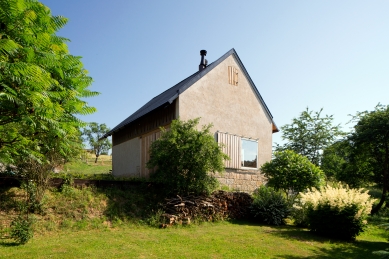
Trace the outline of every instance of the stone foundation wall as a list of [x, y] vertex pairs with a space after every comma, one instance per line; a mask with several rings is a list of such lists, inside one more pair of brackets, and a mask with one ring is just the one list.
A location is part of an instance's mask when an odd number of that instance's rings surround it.
[[220, 174], [214, 174], [214, 175], [222, 185], [227, 186], [231, 189], [251, 193], [260, 186], [266, 183], [266, 178], [261, 174], [259, 170], [250, 170], [232, 169], [226, 168], [224, 173]]

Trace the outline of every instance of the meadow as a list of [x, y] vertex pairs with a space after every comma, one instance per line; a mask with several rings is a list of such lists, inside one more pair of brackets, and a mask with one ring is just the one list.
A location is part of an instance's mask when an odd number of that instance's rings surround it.
[[12, 242], [3, 240], [0, 244], [0, 258], [282, 258], [286, 259], [309, 258], [380, 258], [371, 253], [376, 250], [382, 250], [388, 247], [386, 233], [375, 226], [370, 226], [354, 243], [328, 239], [312, 235], [309, 231], [291, 226], [283, 226], [275, 227], [242, 222], [220, 222], [218, 223], [206, 223], [184, 227], [182, 226], [160, 229], [144, 225], [130, 224], [124, 224], [115, 227], [101, 226], [94, 229], [72, 231], [68, 229], [59, 231], [49, 232], [35, 236], [30, 242], [22, 246], [17, 246]]
[[61, 168], [61, 172], [68, 173], [88, 175], [97, 174], [109, 174], [112, 169], [112, 156], [108, 155], [100, 155], [96, 163], [95, 162], [95, 157], [93, 154], [87, 153], [82, 157], [82, 160], [77, 160], [67, 163]]

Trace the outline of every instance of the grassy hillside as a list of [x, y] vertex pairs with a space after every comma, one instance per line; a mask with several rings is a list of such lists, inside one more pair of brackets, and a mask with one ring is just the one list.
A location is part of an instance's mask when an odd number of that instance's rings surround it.
[[[26, 196], [24, 191], [16, 187], [0, 189], [0, 258], [201, 258], [282, 258], [286, 259], [309, 258], [380, 258], [371, 252], [388, 248], [387, 239], [389, 235], [380, 225], [389, 221], [389, 211], [384, 211], [378, 216], [370, 217], [367, 230], [353, 242], [347, 242], [315, 236], [306, 229], [290, 225], [277, 227], [256, 224], [252, 222], [239, 221], [198, 224], [195, 220], [190, 226], [175, 226], [165, 229], [158, 229], [159, 203], [164, 200], [159, 187], [143, 183], [134, 186], [102, 188], [90, 187], [76, 188], [66, 185], [58, 189], [54, 188], [47, 190], [42, 205], [42, 212], [32, 215], [35, 219], [34, 236], [26, 245], [18, 246], [13, 239], [9, 238], [9, 229], [12, 219], [17, 217], [21, 203]], [[63, 172], [91, 176], [97, 174], [108, 175], [112, 163], [108, 155], [95, 165], [92, 157], [85, 162], [79, 161], [68, 163], [63, 167]]]
[[187, 227], [179, 226], [163, 229], [156, 228], [157, 220], [158, 203], [163, 200], [158, 187], [144, 184], [123, 188], [104, 188], [86, 187], [78, 189], [66, 185], [59, 189], [51, 189], [47, 191], [43, 204], [43, 213], [35, 214], [35, 237], [24, 246], [17, 246], [12, 239], [7, 238], [10, 220], [17, 216], [19, 200], [26, 198], [23, 190], [12, 188], [0, 190], [0, 258], [194, 258], [283, 258], [287, 259], [308, 258], [380, 258], [372, 256], [372, 251], [388, 248], [387, 238], [389, 233], [378, 226], [389, 219], [386, 214], [370, 217], [368, 229], [354, 242], [346, 242], [315, 236], [305, 229], [292, 226], [275, 227], [240, 221], [228, 222], [193, 224]]
[[[154, 211], [159, 201], [158, 191], [152, 186], [143, 184], [133, 186], [124, 188], [102, 188], [90, 187], [76, 188], [66, 185], [62, 186], [60, 189], [52, 188], [46, 191], [42, 204], [42, 212], [32, 216], [36, 218], [35, 229], [37, 233], [42, 233], [66, 229], [80, 230], [87, 229], [92, 229], [97, 227], [112, 226], [118, 224], [132, 222], [138, 222], [148, 218]], [[11, 220], [17, 216], [21, 202], [26, 196], [25, 191], [15, 187], [0, 190], [0, 229], [6, 230]]]

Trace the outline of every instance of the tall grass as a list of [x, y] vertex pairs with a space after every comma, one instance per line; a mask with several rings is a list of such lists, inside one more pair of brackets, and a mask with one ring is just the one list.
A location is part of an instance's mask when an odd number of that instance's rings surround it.
[[[64, 229], [81, 230], [111, 227], [127, 223], [134, 223], [138, 224], [146, 222], [157, 210], [157, 205], [161, 198], [158, 188], [141, 183], [137, 185], [124, 187], [123, 188], [113, 187], [105, 188], [87, 187], [77, 188], [67, 185], [63, 185], [60, 189], [52, 188], [46, 191], [42, 204], [42, 213], [35, 215], [36, 219], [35, 229], [37, 233], [44, 233]], [[6, 201], [0, 204], [0, 227], [0, 231], [4, 232], [11, 222], [17, 215], [19, 204], [24, 197], [24, 190], [17, 188], [0, 190], [0, 199]]]

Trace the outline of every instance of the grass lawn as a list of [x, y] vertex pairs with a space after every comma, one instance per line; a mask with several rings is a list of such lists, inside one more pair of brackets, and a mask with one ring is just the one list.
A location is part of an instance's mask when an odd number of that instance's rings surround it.
[[105, 188], [89, 187], [77, 188], [66, 186], [59, 189], [51, 188], [46, 192], [43, 205], [44, 213], [36, 214], [35, 235], [26, 245], [17, 245], [9, 236], [8, 228], [12, 219], [16, 217], [19, 204], [25, 197], [25, 191], [16, 187], [0, 189], [0, 258], [168, 258], [279, 258], [287, 259], [310, 258], [329, 258], [333, 259], [352, 258], [380, 258], [371, 252], [383, 250], [389, 247], [387, 240], [389, 233], [377, 226], [389, 221], [389, 210], [384, 210], [382, 214], [369, 217], [369, 227], [353, 242], [348, 242], [325, 238], [314, 235], [305, 229], [289, 226], [274, 227], [238, 221], [228, 222], [195, 224], [185, 227], [180, 226], [161, 229], [148, 226], [145, 222], [156, 212], [158, 203], [164, 198], [160, 193], [161, 189], [156, 185], [142, 183], [128, 188]]
[[112, 170], [112, 157], [107, 155], [100, 155], [98, 160], [96, 164], [94, 155], [89, 154], [87, 158], [86, 157], [86, 162], [84, 161], [79, 160], [70, 162], [65, 164], [61, 172], [86, 175], [101, 174], [109, 174], [109, 171]]
[[9, 240], [0, 240], [0, 258], [150, 258], [283, 258], [287, 259], [308, 258], [380, 258], [371, 253], [376, 250], [382, 250], [388, 247], [386, 232], [376, 227], [371, 227], [354, 242], [348, 242], [331, 240], [313, 235], [306, 230], [289, 226], [274, 227], [240, 223], [223, 223], [208, 223], [186, 227], [174, 227], [166, 229], [158, 229], [146, 226], [126, 225], [119, 228], [108, 228], [72, 232], [68, 230], [47, 233], [36, 236], [24, 246], [17, 246]]
[[101, 161], [96, 164], [93, 162], [87, 164], [83, 162], [79, 161], [75, 161], [77, 162], [71, 162], [64, 165], [63, 173], [64, 172], [68, 172], [76, 174], [88, 175], [95, 174], [109, 174], [109, 172], [112, 168], [112, 167], [111, 163], [107, 164], [101, 164]]

